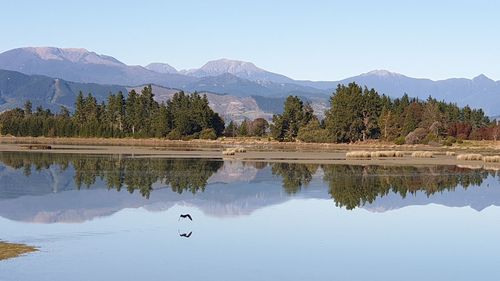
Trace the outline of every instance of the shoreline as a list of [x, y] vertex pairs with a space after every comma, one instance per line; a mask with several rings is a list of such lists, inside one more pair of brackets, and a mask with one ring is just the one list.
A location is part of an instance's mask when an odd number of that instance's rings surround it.
[[155, 138], [97, 138], [63, 137], [24, 137], [0, 136], [0, 144], [35, 144], [58, 145], [111, 146], [155, 147], [176, 148], [196, 148], [200, 149], [207, 148], [216, 148], [220, 149], [238, 145], [261, 150], [274, 149], [300, 150], [305, 149], [322, 150], [340, 150], [344, 151], [355, 150], [377, 150], [424, 151], [494, 151], [500, 153], [500, 141], [466, 141], [462, 144], [456, 144], [452, 146], [432, 146], [420, 144], [411, 145], [405, 144], [401, 145], [397, 145], [391, 142], [376, 140], [349, 144], [347, 143], [316, 143], [294, 142], [285, 142], [271, 141], [264, 138], [220, 138], [216, 140], [207, 140], [197, 139], [185, 141], [181, 140], [171, 140]]
[[30, 246], [23, 244], [13, 243], [3, 242], [5, 241], [0, 241], [0, 261], [14, 258], [19, 257], [26, 254], [38, 251], [39, 250], [35, 247]]
[[[119, 155], [132, 158], [197, 158], [234, 161], [271, 162], [282, 162], [312, 164], [376, 165], [422, 166], [435, 165], [457, 165], [472, 168], [480, 168], [500, 171], [500, 163], [487, 163], [480, 160], [457, 160], [456, 156], [446, 155], [446, 151], [452, 151], [457, 154], [474, 153], [482, 153], [486, 155], [500, 155], [500, 150], [488, 148], [487, 145], [479, 146], [475, 149], [468, 147], [431, 147], [422, 145], [412, 146], [400, 146], [372, 143], [356, 144], [352, 145], [346, 144], [310, 144], [294, 143], [290, 144], [274, 143], [253, 143], [247, 140], [239, 141], [232, 140], [228, 141], [175, 141], [153, 140], [155, 144], [161, 143], [161, 145], [149, 146], [151, 140], [135, 140], [131, 143], [127, 143], [128, 139], [110, 139], [104, 144], [60, 144], [69, 142], [82, 141], [89, 142], [89, 139], [60, 139], [56, 140], [48, 138], [9, 138], [16, 142], [6, 141], [6, 137], [0, 137], [0, 152], [15, 152], [38, 153], [100, 155]], [[373, 151], [388, 150], [396, 150], [404, 153], [404, 157], [357, 158], [346, 158], [346, 151], [367, 150]], [[236, 146], [246, 148], [247, 152], [229, 156], [222, 155], [222, 149]], [[434, 158], [419, 158], [411, 157], [412, 151], [430, 151], [434, 153]], [[42, 144], [51, 145], [51, 149], [29, 149], [27, 144]], [[116, 146], [118, 140], [121, 145]], [[90, 139], [91, 143], [96, 139]]]

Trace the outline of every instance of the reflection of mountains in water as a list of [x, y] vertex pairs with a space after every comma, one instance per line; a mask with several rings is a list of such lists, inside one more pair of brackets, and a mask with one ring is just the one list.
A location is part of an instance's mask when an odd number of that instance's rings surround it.
[[472, 170], [451, 166], [411, 167], [328, 165], [277, 163], [272, 164], [231, 161], [222, 162], [204, 159], [137, 159], [114, 156], [84, 156], [80, 155], [0, 152], [0, 216], [13, 220], [45, 223], [58, 222], [79, 222], [102, 216], [107, 216], [125, 208], [143, 207], [149, 210], [165, 210], [176, 204], [185, 204], [198, 207], [211, 216], [233, 216], [248, 214], [257, 209], [284, 202], [294, 197], [305, 198], [332, 199], [337, 206], [351, 209], [363, 206], [372, 211], [384, 211], [411, 205], [435, 203], [447, 206], [470, 206], [477, 210], [500, 204], [500, 189], [496, 173], [480, 170]]

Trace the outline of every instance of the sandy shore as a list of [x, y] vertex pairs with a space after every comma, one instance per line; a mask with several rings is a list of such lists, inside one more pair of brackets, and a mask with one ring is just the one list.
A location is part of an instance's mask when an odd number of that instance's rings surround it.
[[265, 138], [220, 138], [217, 140], [193, 140], [187, 141], [171, 140], [152, 138], [148, 139], [116, 138], [59, 138], [37, 137], [22, 137], [0, 136], [0, 144], [38, 144], [61, 145], [78, 145], [101, 146], [125, 146], [181, 148], [195, 148], [199, 149], [231, 147], [237, 145], [249, 147], [261, 150], [274, 150], [278, 149], [289, 150], [301, 150], [306, 149], [326, 151], [331, 150], [363, 150], [367, 149], [372, 150], [376, 149], [383, 150], [403, 150], [413, 151], [417, 150], [434, 151], [448, 150], [461, 151], [496, 151], [500, 153], [500, 141], [466, 141], [462, 144], [457, 144], [452, 147], [448, 147], [420, 145], [396, 145], [392, 142], [374, 141], [370, 141], [352, 144], [320, 143], [285, 142], [269, 141]]
[[33, 247], [22, 244], [17, 244], [2, 242], [0, 242], [0, 261], [6, 259], [17, 257], [24, 254], [32, 252], [37, 251], [37, 249]]
[[[121, 154], [127, 157], [140, 158], [144, 157], [153, 158], [191, 158], [222, 159], [248, 161], [277, 162], [312, 163], [323, 164], [348, 164], [371, 165], [409, 165], [413, 166], [428, 165], [460, 165], [472, 168], [481, 168], [486, 167], [496, 170], [500, 169], [500, 163], [485, 163], [481, 161], [465, 161], [457, 160], [455, 156], [447, 156], [445, 151], [453, 151], [457, 154], [464, 153], [481, 152], [485, 155], [500, 155], [500, 151], [488, 149], [441, 148], [418, 146], [398, 146], [398, 150], [404, 152], [404, 157], [391, 158], [346, 159], [346, 152], [352, 150], [397, 150], [391, 146], [387, 147], [382, 146], [340, 145], [325, 147], [321, 146], [299, 145], [294, 146], [268, 145], [255, 145], [246, 143], [217, 143], [217, 145], [200, 145], [200, 142], [192, 143], [187, 141], [184, 146], [177, 145], [166, 146], [97, 145], [55, 144], [51, 142], [45, 142], [50, 145], [52, 149], [29, 149], [27, 144], [11, 143], [0, 143], [0, 151], [42, 153], [89, 154], [105, 155], [110, 154]], [[233, 156], [223, 156], [222, 151], [225, 147], [246, 147], [247, 153], [237, 153]], [[434, 151], [434, 158], [417, 158], [411, 157], [411, 153], [416, 150]]]

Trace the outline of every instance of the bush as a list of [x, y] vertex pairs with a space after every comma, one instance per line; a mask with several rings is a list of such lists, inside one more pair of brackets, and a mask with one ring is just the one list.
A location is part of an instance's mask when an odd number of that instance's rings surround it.
[[304, 131], [302, 127], [299, 131], [297, 138], [301, 141], [305, 142], [314, 143], [324, 143], [331, 142], [330, 138], [328, 137], [328, 133], [326, 129], [305, 130]]
[[395, 142], [396, 145], [401, 145], [405, 144], [405, 137], [401, 136], [397, 138], [396, 138], [394, 142]]
[[438, 136], [433, 133], [430, 133], [425, 136], [425, 138], [420, 142], [424, 144], [434, 145], [438, 144], [439, 146], [438, 140], [439, 142], [439, 140]]
[[181, 133], [179, 131], [174, 129], [175, 130], [173, 130], [168, 134], [167, 134], [166, 138], [170, 140], [180, 140], [182, 137]]
[[186, 141], [190, 141], [194, 139], [197, 139], [199, 136], [199, 134], [196, 134], [196, 133], [192, 135], [183, 136], [182, 135], [181, 140]]
[[418, 158], [432, 158], [434, 157], [434, 153], [429, 151], [416, 151], [411, 154], [411, 157]]
[[217, 138], [215, 130], [211, 128], [208, 128], [201, 131], [199, 137], [201, 139], [212, 140], [216, 140]]
[[458, 161], [459, 160], [474, 161], [483, 160], [483, 156], [480, 154], [461, 154], [456, 157]]
[[322, 129], [318, 121], [311, 121], [305, 126], [300, 128], [297, 135], [297, 139], [304, 142], [320, 143], [324, 143], [331, 142], [331, 140], [329, 137], [328, 131], [326, 129]]
[[405, 143], [408, 144], [415, 144], [419, 143], [424, 140], [424, 139], [428, 134], [427, 130], [423, 128], [418, 128], [408, 134], [405, 138]]
[[449, 136], [444, 140], [443, 140], [442, 144], [446, 146], [451, 146], [455, 143], [457, 142], [456, 138], [452, 137], [453, 136]]

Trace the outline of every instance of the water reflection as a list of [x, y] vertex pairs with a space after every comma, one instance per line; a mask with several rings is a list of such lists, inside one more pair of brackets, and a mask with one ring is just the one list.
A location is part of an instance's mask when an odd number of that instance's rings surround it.
[[104, 181], [108, 189], [115, 189], [119, 191], [125, 186], [128, 192], [133, 193], [137, 190], [145, 198], [149, 199], [153, 184], [158, 182], [169, 186], [174, 191], [180, 194], [186, 191], [193, 193], [204, 191], [208, 179], [223, 166], [223, 162], [204, 159], [166, 159], [144, 158], [129, 158], [118, 155], [100, 156], [88, 156], [64, 154], [22, 153], [0, 152], [0, 161], [6, 165], [15, 169], [23, 169], [23, 175], [29, 177], [33, 171], [49, 170], [51, 166], [57, 166], [58, 171], [65, 171], [71, 166], [74, 170], [73, 180], [78, 189], [83, 187], [88, 188], [96, 184], [97, 179]]
[[189, 238], [191, 237], [192, 233], [192, 231], [188, 232], [190, 233], [183, 233], [179, 234], [180, 237]]
[[[206, 159], [180, 159], [136, 158], [119, 155], [96, 156], [92, 155], [0, 152], [0, 215], [14, 219], [47, 222], [61, 219], [62, 213], [66, 219], [70, 216], [74, 220], [91, 218], [94, 210], [96, 216], [104, 216], [125, 207], [149, 206], [149, 208], [166, 208], [180, 202], [196, 205], [210, 213], [220, 215], [249, 213], [253, 210], [288, 200], [295, 197], [332, 199], [336, 206], [351, 210], [358, 207], [370, 208], [376, 205], [378, 210], [391, 209], [387, 205], [401, 206], [410, 205], [418, 199], [420, 204], [439, 202], [447, 206], [447, 200], [453, 201], [455, 205], [472, 205], [471, 199], [478, 209], [491, 205], [498, 205], [500, 190], [498, 182], [498, 172], [453, 166], [400, 167], [396, 166], [324, 165], [291, 163], [229, 162]], [[79, 190], [116, 190], [120, 196], [98, 193], [73, 193], [55, 198], [47, 195]], [[131, 194], [138, 193], [142, 198], [123, 196], [122, 188]], [[19, 210], [19, 204], [31, 204], [29, 208]], [[64, 208], [69, 209], [71, 204], [72, 215], [60, 211]], [[36, 199], [32, 196], [43, 196], [47, 201]], [[472, 187], [478, 187], [470, 192], [466, 192]]]
[[337, 206], [352, 209], [369, 203], [373, 203], [376, 199], [392, 193], [399, 194], [402, 198], [406, 198], [410, 194], [414, 195], [418, 192], [422, 192], [428, 197], [438, 192], [449, 191], [453, 191], [458, 187], [466, 189], [472, 186], [480, 186], [488, 176], [496, 177], [496, 172], [492, 171], [465, 169], [454, 166], [410, 167], [386, 166], [363, 166], [331, 165], [323, 167], [324, 173], [324, 181], [328, 183], [329, 187], [329, 193], [334, 200]]
[[312, 179], [313, 175], [318, 171], [319, 165], [313, 164], [287, 163], [272, 163], [272, 174], [282, 177], [282, 184], [284, 189], [288, 194], [292, 194], [296, 193], [304, 186], [308, 185]]

